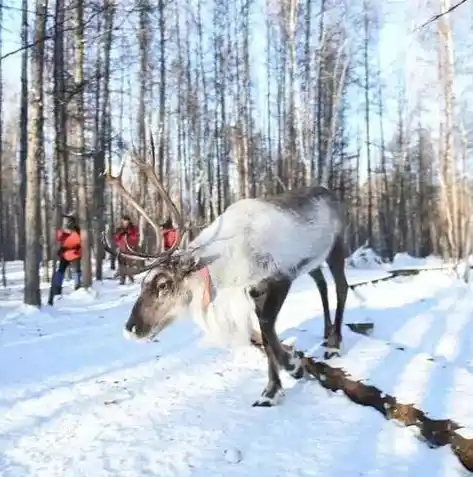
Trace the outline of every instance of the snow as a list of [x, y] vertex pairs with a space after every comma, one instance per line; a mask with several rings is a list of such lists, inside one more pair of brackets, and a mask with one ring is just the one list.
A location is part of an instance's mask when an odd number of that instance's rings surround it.
[[371, 247], [364, 245], [352, 253], [346, 260], [346, 265], [351, 268], [359, 269], [382, 270], [389, 272], [390, 270], [394, 271], [424, 269], [446, 269], [449, 265], [451, 268], [454, 264], [445, 262], [439, 257], [432, 255], [423, 258], [413, 257], [407, 253], [397, 253], [394, 257], [391, 263], [388, 263], [379, 256]]
[[413, 269], [418, 268], [430, 268], [434, 269], [441, 268], [445, 266], [444, 262], [438, 257], [432, 255], [424, 258], [413, 257], [406, 253], [398, 253], [393, 257], [392, 268], [395, 269], [404, 269], [409, 268]]
[[386, 264], [378, 254], [371, 248], [367, 246], [363, 246], [356, 250], [347, 258], [346, 262], [347, 266], [359, 269], [382, 269], [386, 268]]
[[[93, 292], [72, 291], [72, 282], [65, 286], [63, 298], [40, 310], [22, 305], [22, 268], [20, 263], [8, 263], [9, 288], [0, 292], [0, 477], [169, 477], [257, 476], [338, 477], [355, 476], [390, 477], [423, 475], [452, 477], [469, 475], [448, 447], [431, 449], [417, 437], [416, 431], [385, 420], [376, 411], [351, 403], [341, 392], [330, 393], [314, 381], [295, 381], [281, 371], [286, 398], [274, 408], [251, 408], [266, 383], [266, 361], [259, 351], [252, 349], [229, 351], [200, 346], [200, 331], [191, 322], [179, 321], [163, 332], [153, 344], [124, 340], [122, 330], [141, 284], [120, 286], [112, 280], [94, 284]], [[345, 323], [374, 322], [374, 327], [369, 337], [354, 333], [344, 326], [343, 356], [330, 361], [333, 366], [342, 366], [353, 376], [376, 386], [406, 403], [415, 403], [431, 417], [451, 418], [467, 428], [460, 430], [465, 437], [473, 436], [473, 308], [470, 288], [445, 271], [433, 270], [411, 277], [401, 277], [362, 286], [349, 293]], [[295, 283], [276, 324], [282, 338], [317, 356], [323, 328], [322, 309], [316, 286], [306, 275]], [[348, 281], [353, 284], [388, 273], [384, 268], [348, 268]], [[335, 294], [330, 280], [330, 305], [335, 305]], [[44, 300], [49, 286], [43, 285]]]

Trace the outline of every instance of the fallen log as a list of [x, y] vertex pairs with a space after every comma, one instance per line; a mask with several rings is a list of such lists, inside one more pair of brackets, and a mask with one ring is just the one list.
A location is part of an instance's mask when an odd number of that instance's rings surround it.
[[[322, 361], [316, 361], [310, 357], [304, 357], [304, 366], [306, 373], [316, 379], [324, 388], [335, 392], [340, 390], [353, 402], [360, 405], [370, 407], [376, 410], [388, 420], [395, 420], [407, 427], [414, 426], [418, 429], [423, 440], [429, 447], [434, 448], [450, 445], [453, 452], [466, 469], [473, 473], [473, 439], [466, 438], [461, 435], [461, 425], [449, 419], [431, 419], [421, 410], [417, 408], [412, 404], [399, 403], [395, 397], [385, 393], [377, 387], [354, 380], [341, 368], [335, 368]], [[255, 333], [252, 337], [252, 344], [264, 354], [264, 350], [260, 334]], [[283, 347], [289, 351], [293, 350], [292, 346], [282, 342]]]
[[375, 278], [367, 278], [364, 280], [360, 280], [353, 283], [348, 283], [349, 289], [353, 289], [357, 287], [369, 284], [375, 284], [379, 282], [391, 280], [397, 276], [393, 274], [388, 275]]
[[318, 380], [322, 387], [335, 392], [341, 390], [352, 402], [375, 409], [388, 420], [394, 419], [408, 427], [415, 426], [428, 446], [434, 448], [449, 445], [464, 467], [473, 473], [473, 439], [468, 439], [460, 435], [461, 425], [449, 419], [431, 419], [422, 411], [411, 404], [399, 403], [395, 397], [384, 393], [376, 387], [352, 379], [340, 368], [334, 368], [324, 362], [316, 361], [309, 357], [304, 357], [304, 364], [306, 372]]
[[423, 267], [399, 268], [395, 269], [395, 268], [385, 270], [387, 275], [374, 278], [367, 277], [366, 279], [356, 280], [348, 284], [351, 289], [361, 286], [369, 284], [374, 284], [379, 282], [391, 280], [397, 277], [410, 276], [418, 275], [420, 272], [435, 271], [447, 270], [446, 266], [442, 266], [434, 267]]

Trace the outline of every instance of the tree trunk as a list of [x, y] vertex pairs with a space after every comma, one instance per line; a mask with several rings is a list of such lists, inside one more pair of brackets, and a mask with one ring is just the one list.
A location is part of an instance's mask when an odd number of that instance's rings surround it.
[[[1, 265], [2, 285], [5, 289], [7, 285], [5, 255], [5, 231], [6, 227], [5, 226], [3, 210], [4, 210], [4, 199], [2, 191], [3, 189], [3, 148], [4, 150], [3, 141], [3, 135], [4, 131], [3, 124], [3, 62], [1, 58], [3, 54], [3, 42], [2, 35], [0, 35], [0, 255]], [[3, 0], [0, 0], [0, 31], [3, 31]]]
[[84, 106], [84, 9], [83, 0], [77, 0], [76, 8], [75, 45], [75, 66], [74, 70], [75, 96], [75, 115], [74, 119], [75, 127], [75, 149], [78, 161], [78, 213], [80, 221], [82, 245], [82, 258], [81, 260], [83, 283], [84, 288], [90, 288], [92, 284], [92, 278], [89, 229], [88, 230], [89, 221], [89, 212], [87, 192], [87, 157], [85, 153], [85, 129]]
[[20, 209], [19, 251], [19, 259], [24, 259], [25, 255], [25, 227], [26, 213], [25, 209], [26, 205], [26, 186], [27, 176], [26, 167], [28, 152], [28, 42], [28, 0], [22, 0], [22, 16], [21, 39], [21, 44], [23, 49], [21, 59], [21, 79], [20, 114], [20, 150], [19, 154], [20, 170], [20, 200], [21, 204]]
[[[140, 5], [139, 18], [139, 28], [138, 37], [140, 62], [139, 79], [139, 101], [137, 118], [138, 126], [138, 137], [139, 145], [138, 152], [141, 157], [145, 158], [147, 148], [146, 139], [145, 119], [147, 115], [147, 95], [149, 80], [148, 82], [150, 35], [150, 23], [149, 19], [151, 7], [148, 0], [143, 0]], [[147, 197], [147, 181], [145, 175], [140, 173], [140, 202], [145, 205]], [[148, 244], [144, 242], [148, 227], [146, 221], [140, 216], [139, 221], [140, 243], [146, 247]]]
[[369, 32], [368, 9], [367, 1], [365, 0], [364, 5], [364, 75], [365, 111], [366, 143], [368, 183], [368, 230], [367, 230], [370, 246], [372, 246], [373, 234], [373, 225], [372, 221], [373, 215], [373, 196], [372, 189], [371, 166], [371, 147], [370, 124], [370, 102], [369, 93], [370, 89], [369, 80]]
[[39, 267], [41, 256], [40, 229], [41, 224], [40, 201], [40, 172], [44, 154], [44, 143], [43, 128], [44, 118], [43, 103], [44, 42], [46, 23], [47, 2], [43, 0], [37, 0], [36, 4], [35, 25], [35, 44], [32, 48], [31, 73], [32, 78], [30, 104], [31, 113], [30, 117], [27, 164], [27, 174], [25, 226], [25, 280], [24, 303], [35, 306], [41, 306], [40, 284], [39, 277]]
[[[96, 253], [95, 274], [97, 280], [103, 280], [103, 275], [102, 270], [104, 255], [103, 248], [101, 244], [101, 236], [105, 229], [105, 186], [103, 172], [105, 168], [105, 160], [107, 147], [110, 140], [111, 132], [108, 127], [108, 121], [110, 97], [110, 54], [113, 38], [114, 3], [109, 0], [105, 0], [103, 5], [105, 17], [105, 34], [103, 46], [103, 94], [101, 111], [98, 107], [97, 115], [100, 115], [100, 123], [96, 127], [98, 135], [97, 148], [94, 155], [95, 161], [94, 167], [95, 171], [94, 206], [94, 211], [96, 219], [95, 250]], [[100, 107], [100, 97], [98, 103]], [[98, 55], [101, 54], [99, 50]]]

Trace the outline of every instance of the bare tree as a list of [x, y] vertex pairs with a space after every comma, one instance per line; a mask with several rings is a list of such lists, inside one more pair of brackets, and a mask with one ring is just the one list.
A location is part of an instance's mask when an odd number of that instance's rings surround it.
[[[3, 182], [2, 178], [3, 174], [3, 150], [4, 152], [3, 137], [4, 132], [3, 123], [3, 62], [1, 58], [3, 54], [3, 41], [1, 33], [0, 35], [0, 255], [2, 274], [2, 283], [3, 287], [7, 286], [5, 255], [5, 224], [3, 212], [3, 208], [4, 200], [2, 191], [3, 189]], [[0, 0], [0, 32], [3, 31], [3, 0]]]
[[20, 108], [20, 150], [19, 154], [20, 166], [20, 198], [21, 202], [20, 213], [21, 214], [19, 235], [20, 245], [19, 255], [23, 259], [25, 251], [25, 224], [26, 214], [25, 210], [26, 204], [26, 184], [27, 178], [26, 171], [26, 167], [28, 152], [28, 42], [28, 0], [22, 0], [21, 43], [22, 48], [21, 63], [21, 85]]
[[26, 248], [25, 259], [25, 289], [24, 298], [27, 305], [41, 306], [41, 299], [39, 281], [39, 268], [41, 256], [40, 241], [39, 241], [41, 224], [40, 203], [40, 174], [44, 151], [43, 120], [43, 85], [45, 36], [47, 4], [46, 0], [37, 0], [35, 12], [35, 45], [32, 49], [31, 74], [30, 111], [29, 142], [27, 162], [27, 177], [25, 217], [26, 221], [25, 228], [25, 244]]
[[[105, 229], [105, 185], [104, 178], [102, 173], [105, 168], [105, 162], [106, 152], [109, 146], [111, 139], [111, 132], [109, 127], [110, 103], [110, 79], [111, 51], [113, 39], [113, 28], [115, 9], [116, 7], [113, 1], [108, 0], [104, 0], [103, 6], [105, 19], [104, 20], [104, 35], [102, 52], [98, 52], [99, 61], [103, 57], [103, 61], [98, 64], [97, 72], [98, 78], [102, 77], [102, 88], [97, 87], [96, 135], [96, 146], [94, 166], [95, 183], [94, 192], [94, 212], [96, 220], [95, 248], [96, 252], [95, 275], [97, 280], [102, 280], [102, 272], [103, 250], [100, 244], [101, 235]], [[103, 68], [103, 75], [100, 69]], [[102, 91], [102, 98], [99, 96]]]
[[87, 162], [88, 156], [86, 153], [85, 130], [84, 99], [84, 57], [85, 53], [84, 20], [84, 5], [82, 0], [76, 0], [75, 15], [75, 28], [74, 32], [75, 40], [75, 59], [74, 72], [75, 100], [74, 123], [75, 155], [78, 160], [78, 209], [81, 227], [81, 232], [82, 250], [81, 261], [83, 281], [83, 285], [86, 289], [92, 286], [92, 280], [91, 257], [89, 227], [89, 208], [87, 192]]

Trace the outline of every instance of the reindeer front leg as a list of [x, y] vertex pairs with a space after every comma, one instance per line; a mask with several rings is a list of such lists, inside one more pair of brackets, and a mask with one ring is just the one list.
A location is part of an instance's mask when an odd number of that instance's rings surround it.
[[283, 391], [279, 376], [279, 366], [283, 366], [294, 378], [298, 379], [302, 377], [304, 372], [302, 364], [302, 356], [299, 356], [295, 351], [289, 352], [283, 348], [275, 331], [275, 326], [278, 314], [287, 296], [291, 285], [291, 280], [284, 278], [276, 280], [266, 280], [250, 291], [250, 295], [254, 298], [257, 314], [262, 335], [263, 346], [265, 350], [268, 362], [268, 383], [263, 391], [261, 397], [252, 405], [262, 407], [269, 407], [275, 405], [283, 396]]
[[253, 403], [253, 407], [270, 407], [278, 403], [283, 396], [283, 390], [279, 375], [279, 367], [278, 362], [270, 346], [269, 345], [264, 333], [262, 331], [262, 338], [264, 350], [266, 354], [268, 366], [268, 382], [259, 399]]

